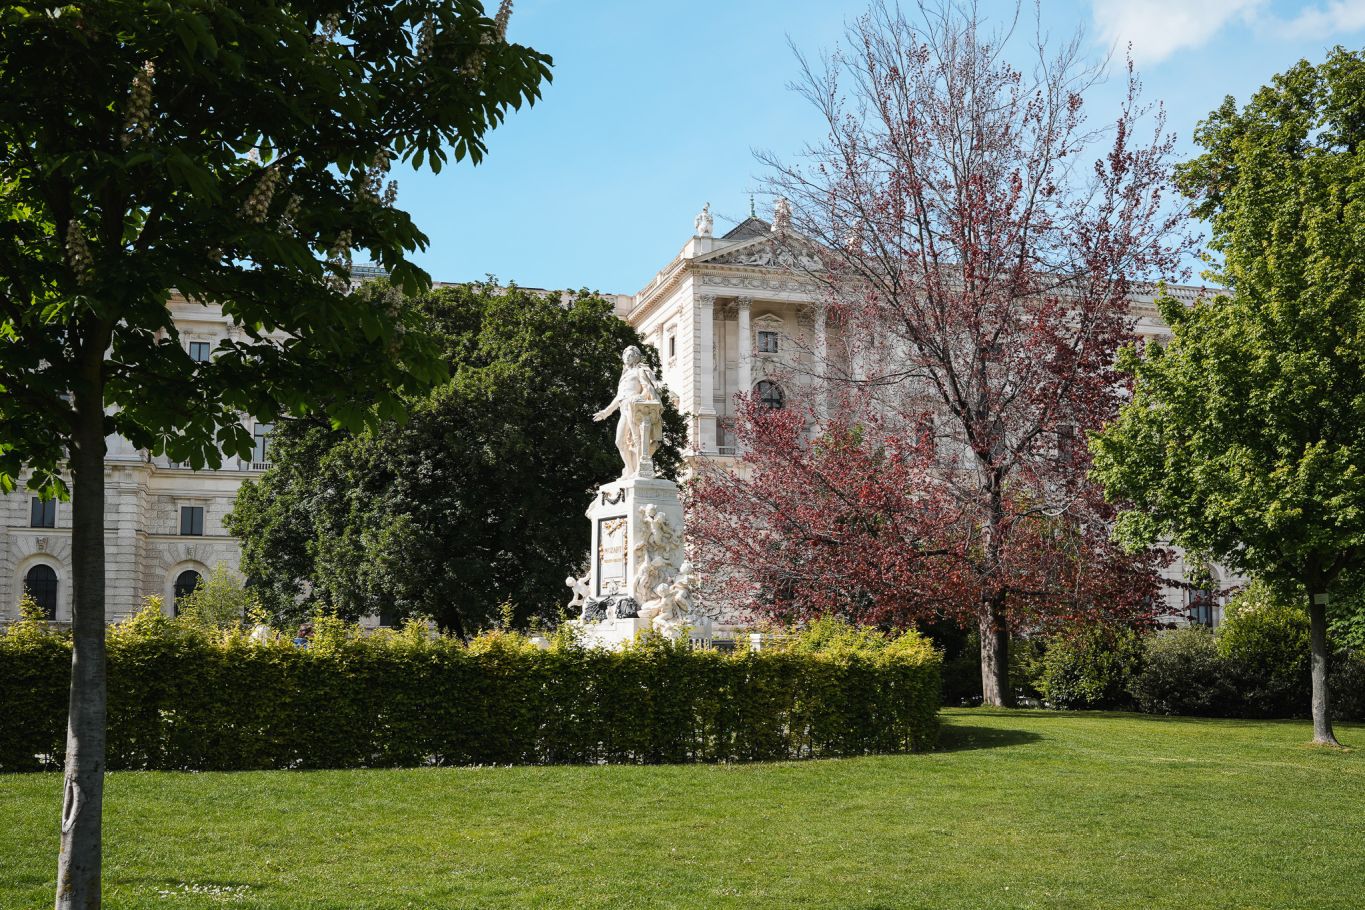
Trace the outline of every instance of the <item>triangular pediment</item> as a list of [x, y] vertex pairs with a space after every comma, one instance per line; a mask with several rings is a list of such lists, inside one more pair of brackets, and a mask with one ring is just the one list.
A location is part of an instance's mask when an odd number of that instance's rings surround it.
[[812, 245], [808, 242], [790, 235], [779, 237], [770, 232], [722, 248], [697, 258], [698, 263], [766, 268], [785, 271], [806, 271], [819, 269], [823, 266]]

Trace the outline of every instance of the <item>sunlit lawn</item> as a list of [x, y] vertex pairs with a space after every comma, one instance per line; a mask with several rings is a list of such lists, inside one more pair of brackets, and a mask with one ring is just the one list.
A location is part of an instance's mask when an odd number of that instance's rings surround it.
[[[749, 766], [579, 767], [213, 774], [115, 773], [108, 778], [106, 805], [106, 907], [115, 908], [550, 908], [708, 907], [971, 908], [1075, 907], [1360, 908], [1365, 900], [1365, 752], [1331, 752], [1307, 747], [1307, 724], [1154, 718], [1129, 715], [947, 710], [942, 750], [932, 754]], [[60, 781], [56, 775], [0, 776], [0, 908], [51, 907]], [[1342, 739], [1365, 747], [1365, 727], [1343, 727]]]

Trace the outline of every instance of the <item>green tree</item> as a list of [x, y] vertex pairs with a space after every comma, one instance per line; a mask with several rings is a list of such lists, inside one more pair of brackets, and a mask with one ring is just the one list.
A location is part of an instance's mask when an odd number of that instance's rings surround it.
[[[569, 596], [564, 577], [581, 568], [589, 537], [582, 515], [592, 488], [620, 473], [612, 422], [594, 423], [590, 415], [614, 396], [625, 346], [639, 345], [657, 370], [657, 356], [601, 297], [580, 292], [567, 303], [557, 294], [477, 284], [442, 288], [409, 303], [438, 340], [452, 374], [448, 382], [410, 403], [407, 422], [386, 422], [372, 432], [354, 434], [311, 421], [285, 424], [274, 452], [272, 468], [257, 481], [244, 484], [227, 524], [243, 541], [243, 567], [278, 623], [297, 622], [318, 602], [346, 617], [427, 615], [463, 637], [497, 620], [502, 604], [512, 604], [517, 623], [534, 616], [553, 617]], [[666, 401], [665, 439], [654, 459], [661, 475], [675, 478], [686, 428], [680, 413]]]
[[1135, 378], [1134, 394], [1119, 420], [1095, 438], [1096, 471], [1112, 496], [1134, 504], [1119, 520], [1118, 533], [1131, 543], [1167, 538], [1304, 598], [1310, 617], [1312, 708], [1315, 742], [1335, 744], [1329, 712], [1326, 602], [1345, 579], [1365, 566], [1365, 146], [1365, 55], [1337, 48], [1321, 66], [1301, 62], [1263, 88], [1240, 110], [1230, 97], [1201, 125], [1195, 137], [1205, 152], [1182, 167], [1178, 180], [1212, 230], [1211, 249], [1222, 259], [1209, 276], [1226, 284], [1231, 293], [1185, 307], [1166, 297], [1159, 304], [1175, 335], [1168, 346], [1153, 345], [1142, 357], [1129, 351], [1122, 364]]
[[[141, 448], [200, 466], [251, 450], [241, 414], [321, 413], [348, 426], [399, 414], [402, 396], [441, 378], [435, 348], [396, 316], [347, 295], [351, 250], [364, 249], [402, 285], [416, 291], [429, 279], [406, 258], [427, 240], [383, 184], [391, 161], [439, 169], [449, 158], [479, 160], [486, 134], [511, 108], [534, 101], [549, 72], [549, 57], [505, 41], [507, 4], [491, 19], [477, 0], [234, 0], [107, 0], [101, 3], [6, 5], [0, 9], [0, 487], [11, 490], [22, 475], [37, 490], [73, 495], [73, 664], [57, 906], [92, 908], [100, 904], [101, 813], [105, 740], [104, 456], [106, 435], [119, 434]], [[196, 363], [181, 346], [167, 306], [173, 287], [190, 301], [222, 310], [239, 329], [206, 363]], [[346, 391], [358, 387], [383, 390], [360, 407]]]

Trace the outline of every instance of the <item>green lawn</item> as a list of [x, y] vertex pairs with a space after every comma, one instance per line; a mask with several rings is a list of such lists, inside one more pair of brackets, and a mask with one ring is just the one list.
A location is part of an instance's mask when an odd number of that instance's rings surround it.
[[[1121, 715], [953, 710], [945, 712], [943, 750], [932, 754], [748, 766], [581, 767], [212, 774], [116, 773], [108, 778], [106, 802], [106, 908], [627, 908], [634, 907], [835, 908], [1359, 908], [1365, 892], [1365, 753], [1311, 749], [1307, 723], [1218, 721]], [[51, 907], [60, 780], [46, 774], [0, 777], [0, 908]], [[1365, 726], [1340, 728], [1342, 740], [1365, 746]]]

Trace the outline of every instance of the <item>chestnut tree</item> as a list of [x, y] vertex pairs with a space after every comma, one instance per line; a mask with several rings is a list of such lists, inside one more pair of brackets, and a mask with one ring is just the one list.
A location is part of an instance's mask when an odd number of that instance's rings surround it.
[[[450, 158], [480, 160], [486, 135], [513, 108], [535, 100], [549, 75], [549, 57], [505, 40], [510, 2], [491, 15], [478, 0], [110, 0], [98, 3], [7, 5], [0, 11], [0, 485], [72, 496], [73, 660], [56, 906], [99, 907], [106, 698], [104, 456], [109, 435], [200, 468], [252, 449], [241, 416], [323, 413], [339, 424], [357, 426], [401, 413], [404, 392], [423, 388], [443, 375], [437, 349], [400, 314], [348, 294], [352, 251], [364, 250], [406, 289], [417, 290], [430, 281], [408, 258], [427, 239], [397, 203], [386, 173], [395, 160], [439, 170]], [[237, 329], [205, 362], [193, 361], [179, 341], [168, 305], [173, 289], [192, 303], [220, 309]], [[359, 404], [353, 389], [379, 390]]]

